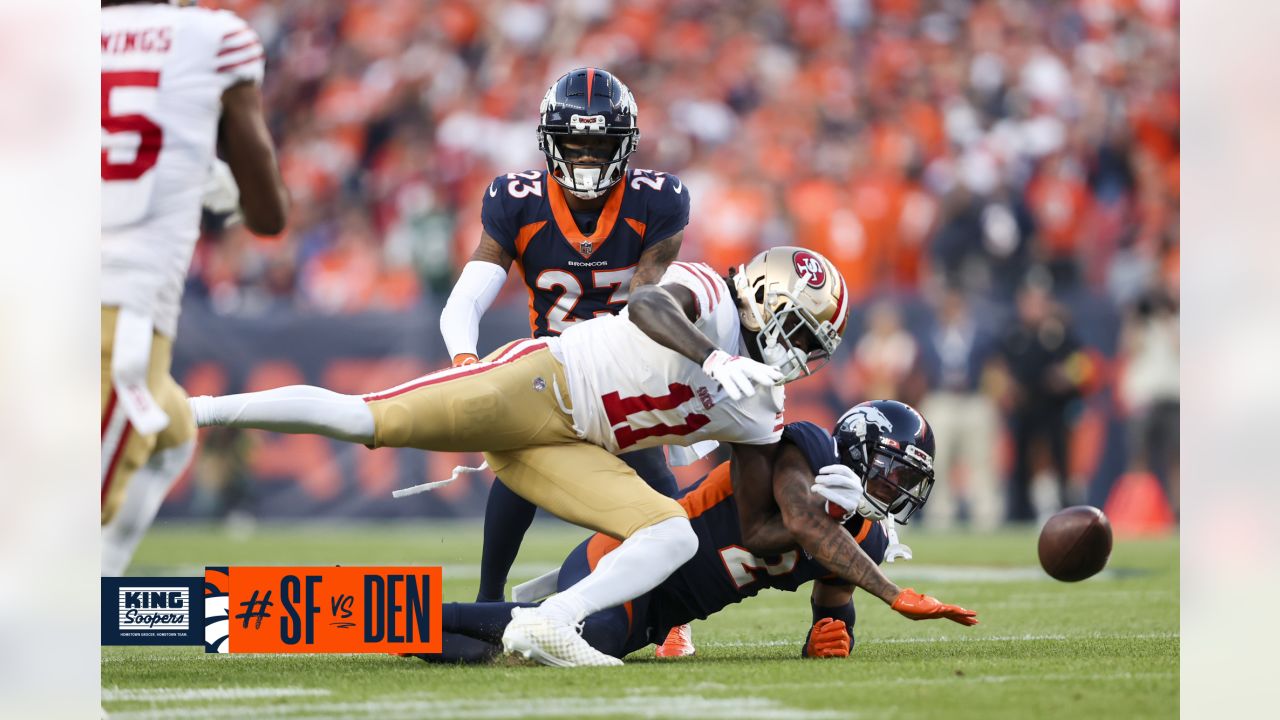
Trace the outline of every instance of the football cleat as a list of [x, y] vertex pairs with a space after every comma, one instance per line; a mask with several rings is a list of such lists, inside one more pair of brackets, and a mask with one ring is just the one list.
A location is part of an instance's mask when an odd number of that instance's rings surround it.
[[537, 608], [513, 608], [511, 621], [507, 626], [502, 637], [503, 648], [506, 653], [519, 656], [546, 665], [556, 667], [607, 666], [622, 666], [623, 661], [600, 652], [588, 644], [574, 627], [566, 623], [557, 622], [547, 617]]
[[655, 649], [655, 656], [659, 658], [669, 658], [693, 656], [696, 652], [691, 636], [691, 627], [688, 623], [671, 628], [665, 641]]

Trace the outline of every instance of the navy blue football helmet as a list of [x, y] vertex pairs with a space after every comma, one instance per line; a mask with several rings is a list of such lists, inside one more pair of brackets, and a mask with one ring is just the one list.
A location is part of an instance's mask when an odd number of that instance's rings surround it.
[[935, 439], [931, 428], [922, 415], [910, 405], [894, 400], [879, 400], [860, 403], [842, 415], [833, 433], [841, 463], [847, 465], [863, 478], [865, 490], [858, 514], [877, 521], [893, 514], [896, 521], [903, 524], [926, 503], [935, 481], [933, 462]]
[[538, 130], [539, 147], [545, 155], [550, 176], [569, 192], [582, 199], [598, 198], [626, 176], [628, 160], [636, 149], [640, 135], [637, 123], [637, 106], [628, 87], [610, 73], [600, 68], [578, 68], [563, 75], [549, 88], [541, 103]]

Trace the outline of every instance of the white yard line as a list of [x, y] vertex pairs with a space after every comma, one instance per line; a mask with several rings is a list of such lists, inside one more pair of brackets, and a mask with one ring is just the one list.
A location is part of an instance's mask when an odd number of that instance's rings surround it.
[[[1112, 634], [1104, 633], [1080, 634], [1070, 635], [1052, 634], [1000, 635], [961, 637], [911, 637], [883, 638], [858, 640], [858, 645], [933, 643], [944, 643], [955, 642], [962, 643], [1024, 641], [1061, 641], [1103, 639], [1115, 640], [1120, 639], [1169, 639], [1181, 637], [1178, 632], [1156, 632], [1131, 634], [1121, 633]], [[799, 645], [795, 639], [788, 640], [701, 642], [697, 645], [710, 648], [719, 647], [732, 648], [745, 647], [773, 647]]]
[[375, 716], [381, 718], [494, 718], [627, 717], [686, 720], [739, 720], [744, 717], [772, 720], [822, 720], [857, 717], [846, 711], [810, 710], [790, 707], [773, 700], [761, 698], [745, 698], [711, 699], [693, 696], [647, 695], [631, 695], [617, 698], [589, 697], [538, 697], [438, 700], [394, 700], [359, 702], [299, 702], [284, 706], [251, 704], [220, 704], [206, 707], [149, 709], [141, 711], [110, 711], [112, 720], [161, 720], [165, 718], [232, 718], [247, 717], [342, 718], [360, 716]]
[[102, 695], [103, 702], [140, 702], [161, 703], [285, 698], [290, 697], [319, 697], [331, 695], [331, 691], [326, 689], [294, 687], [229, 687], [207, 688], [103, 688]]

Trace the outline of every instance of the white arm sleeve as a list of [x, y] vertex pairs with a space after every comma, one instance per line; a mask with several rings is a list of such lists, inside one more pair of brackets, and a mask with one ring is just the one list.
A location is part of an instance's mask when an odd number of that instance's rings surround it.
[[440, 318], [440, 330], [451, 359], [462, 353], [477, 354], [478, 329], [480, 318], [493, 302], [506, 280], [507, 274], [498, 264], [480, 261], [471, 261], [466, 264], [449, 297]]

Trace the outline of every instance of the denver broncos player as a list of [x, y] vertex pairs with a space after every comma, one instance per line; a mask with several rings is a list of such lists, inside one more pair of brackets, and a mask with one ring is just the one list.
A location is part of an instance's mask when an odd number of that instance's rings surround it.
[[[967, 626], [978, 623], [974, 613], [895, 586], [874, 567], [883, 561], [889, 538], [882, 520], [891, 507], [902, 522], [926, 502], [934, 480], [932, 466], [933, 432], [912, 407], [891, 400], [858, 405], [839, 421], [834, 437], [808, 421], [786, 425], [772, 462], [772, 484], [779, 495], [783, 513], [764, 521], [773, 541], [784, 541], [775, 554], [759, 556], [747, 548], [731, 478], [731, 462], [720, 465], [680, 497], [699, 539], [698, 553], [654, 589], [628, 603], [593, 614], [584, 621], [583, 637], [599, 651], [618, 658], [662, 639], [671, 627], [708, 616], [770, 588], [793, 592], [812, 579], [811, 609], [813, 621], [800, 652], [805, 657], [847, 657], [854, 643], [855, 610], [852, 595], [855, 585], [868, 589], [911, 619], [946, 618]], [[439, 655], [417, 656], [432, 662], [478, 662], [498, 655], [498, 642], [514, 608], [528, 606], [512, 603], [450, 603], [443, 607], [444, 647]], [[573, 550], [561, 566], [558, 585], [566, 588], [588, 575], [619, 544], [612, 538], [598, 533]], [[825, 535], [856, 545], [870, 562], [825, 564], [816, 558]], [[866, 478], [866, 492], [839, 495], [839, 503], [824, 502], [830, 482], [841, 488], [845, 477]], [[788, 518], [804, 514], [818, 521], [803, 529]], [[867, 417], [883, 421], [868, 432]], [[785, 500], [794, 489], [796, 502]]]
[[[278, 234], [286, 223], [287, 199], [263, 116], [259, 87], [264, 75], [263, 48], [254, 31], [234, 13], [141, 0], [103, 1], [101, 38], [102, 140], [101, 412], [103, 575], [121, 575], [173, 482], [183, 471], [193, 452], [195, 432], [185, 394], [168, 373], [184, 283], [199, 231], [203, 193], [207, 205], [211, 188], [227, 212], [239, 205], [248, 229], [262, 235]], [[227, 157], [225, 166], [215, 158], [217, 148]]]
[[638, 287], [624, 311], [577, 322], [559, 336], [513, 341], [476, 364], [436, 372], [379, 393], [347, 396], [311, 386], [294, 386], [254, 393], [191, 400], [197, 423], [315, 434], [368, 445], [485, 453], [486, 462], [522, 497], [568, 521], [625, 541], [588, 577], [537, 608], [514, 611], [503, 640], [507, 649], [553, 665], [618, 665], [618, 661], [591, 648], [573, 629], [587, 615], [622, 603], [652, 589], [695, 553], [698, 541], [682, 505], [650, 489], [616, 454], [663, 445], [691, 446], [702, 441], [724, 441], [737, 447], [772, 446], [782, 434], [783, 384], [812, 373], [825, 364], [843, 336], [849, 306], [845, 282], [827, 259], [801, 248], [779, 247], [764, 252], [730, 276], [731, 285], [704, 265], [672, 265], [657, 284]]
[[[460, 276], [440, 317], [441, 331], [455, 367], [477, 362], [478, 322], [503, 285], [514, 263], [529, 291], [529, 318], [533, 337], [558, 336], [575, 323], [598, 315], [619, 313], [634, 288], [656, 282], [678, 254], [690, 207], [689, 192], [675, 175], [628, 167], [640, 136], [636, 103], [628, 87], [606, 70], [591, 67], [572, 70], [555, 81], [542, 99], [537, 137], [548, 168], [498, 176], [488, 185], [482, 200], [482, 231], [480, 242]], [[478, 601], [500, 601], [510, 568], [537, 508], [513, 492], [499, 480], [492, 485], [487, 505]], [[647, 483], [661, 494], [672, 497], [679, 489], [660, 447], [620, 455]]]

